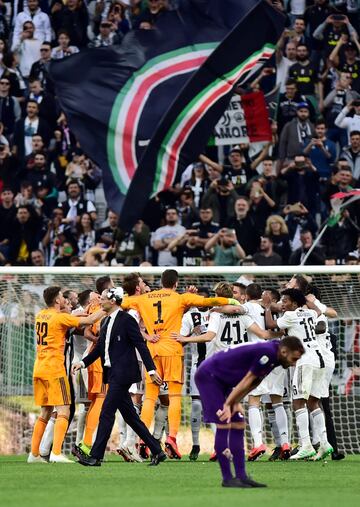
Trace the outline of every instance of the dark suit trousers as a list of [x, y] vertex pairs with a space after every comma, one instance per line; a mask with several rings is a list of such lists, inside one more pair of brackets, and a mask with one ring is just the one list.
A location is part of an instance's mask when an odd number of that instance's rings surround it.
[[98, 459], [102, 459], [105, 453], [107, 443], [110, 437], [115, 420], [116, 411], [119, 410], [126, 423], [129, 425], [151, 450], [152, 454], [157, 454], [161, 452], [161, 447], [159, 443], [150, 433], [145, 425], [140, 419], [133, 405], [130, 395], [128, 391], [131, 384], [116, 384], [110, 383], [108, 391], [102, 407], [96, 439], [91, 451], [91, 457]]

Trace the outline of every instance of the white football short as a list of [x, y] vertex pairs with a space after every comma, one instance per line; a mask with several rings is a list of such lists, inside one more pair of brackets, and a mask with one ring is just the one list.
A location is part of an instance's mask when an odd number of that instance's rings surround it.
[[325, 367], [321, 368], [320, 367], [307, 364], [299, 364], [301, 365], [296, 365], [292, 385], [292, 391], [293, 399], [303, 399], [307, 400], [310, 396], [320, 399], [323, 395], [324, 389]]

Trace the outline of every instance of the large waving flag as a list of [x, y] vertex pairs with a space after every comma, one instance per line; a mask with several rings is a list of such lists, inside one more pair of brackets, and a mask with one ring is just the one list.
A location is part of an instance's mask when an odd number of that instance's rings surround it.
[[[138, 30], [127, 33], [120, 46], [86, 50], [63, 60], [52, 62], [51, 72], [57, 85], [57, 94], [62, 108], [66, 114], [70, 125], [85, 152], [102, 168], [106, 197], [112, 209], [119, 212], [141, 158], [162, 118], [189, 79], [240, 20], [259, 4], [261, 0], [182, 0], [179, 10], [164, 13], [157, 21], [154, 30]], [[243, 44], [248, 42], [243, 38]]]
[[275, 45], [282, 32], [284, 22], [283, 15], [277, 11], [266, 1], [252, 2], [250, 9], [248, 3], [239, 2], [244, 8], [243, 16], [234, 28], [222, 41], [187, 82], [161, 121], [142, 158], [129, 188], [120, 218], [120, 226], [130, 228], [142, 214], [148, 198], [169, 187], [179, 180], [184, 169], [197, 158], [210, 137], [214, 127], [230, 101], [236, 84], [243, 84], [274, 53]]

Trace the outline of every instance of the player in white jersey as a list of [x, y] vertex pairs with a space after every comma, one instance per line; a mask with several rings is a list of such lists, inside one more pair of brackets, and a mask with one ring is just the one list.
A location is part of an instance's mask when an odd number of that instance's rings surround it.
[[[200, 442], [199, 438], [202, 416], [202, 407], [199, 393], [194, 379], [195, 373], [197, 368], [205, 358], [207, 353], [206, 343], [193, 343], [191, 352], [192, 360], [190, 375], [191, 416], [192, 448], [188, 458], [192, 461], [196, 461], [200, 452]], [[208, 308], [202, 308], [192, 307], [184, 314], [180, 331], [180, 335], [185, 336], [200, 335], [206, 333], [210, 315]], [[208, 291], [200, 288], [198, 294], [205, 297], [209, 297]]]
[[[319, 404], [319, 400], [322, 396], [325, 372], [325, 364], [315, 335], [315, 323], [321, 311], [306, 298], [299, 289], [286, 289], [282, 294], [281, 302], [284, 315], [277, 319], [277, 328], [286, 330], [287, 334], [297, 337], [301, 340], [305, 348], [305, 352], [295, 367], [293, 382], [293, 404], [301, 446], [297, 454], [291, 456], [291, 460], [307, 459], [315, 456], [314, 460], [320, 460], [333, 452], [333, 448], [328, 442], [324, 415]], [[317, 454], [310, 441], [308, 411], [309, 411], [320, 439], [320, 446]], [[305, 305], [314, 307], [314, 309], [306, 308]]]

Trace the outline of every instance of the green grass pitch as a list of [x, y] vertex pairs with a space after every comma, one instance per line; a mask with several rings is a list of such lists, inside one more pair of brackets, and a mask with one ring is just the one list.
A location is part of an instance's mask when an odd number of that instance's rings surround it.
[[280, 462], [272, 463], [265, 461], [248, 464], [248, 471], [254, 479], [267, 483], [269, 488], [245, 490], [225, 489], [220, 486], [219, 464], [206, 461], [189, 462], [186, 457], [179, 461], [167, 461], [156, 468], [149, 467], [145, 464], [126, 464], [113, 455], [107, 455], [107, 461], [99, 468], [86, 468], [77, 464], [71, 465], [52, 464], [46, 465], [27, 465], [25, 456], [0, 456], [0, 505], [8, 507], [46, 506], [55, 507], [93, 507], [187, 507], [191, 506], [202, 507], [228, 506], [269, 507], [275, 506], [300, 507], [354, 507], [360, 505], [360, 456], [349, 456], [341, 462], [313, 463]]

